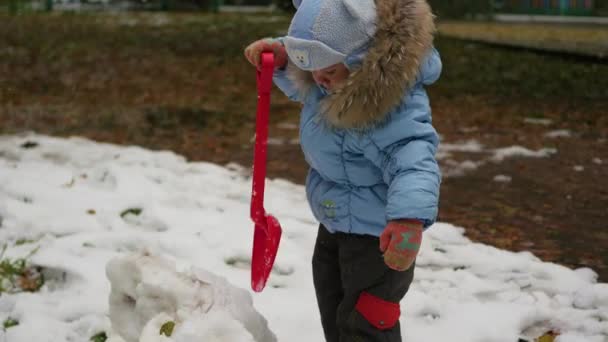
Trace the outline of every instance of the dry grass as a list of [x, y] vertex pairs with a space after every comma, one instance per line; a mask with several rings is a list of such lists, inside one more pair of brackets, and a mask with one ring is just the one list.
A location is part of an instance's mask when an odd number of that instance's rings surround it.
[[244, 124], [253, 124], [252, 115], [255, 111], [255, 82], [253, 69], [245, 63], [241, 52], [247, 43], [260, 37], [274, 35], [287, 27], [288, 17], [193, 14], [82, 14], [54, 13], [50, 15], [28, 14], [15, 17], [0, 16], [0, 125], [5, 133], [29, 130], [58, 135], [79, 134], [120, 143], [133, 143], [155, 148], [177, 149], [184, 146], [209, 153], [221, 147], [217, 140], [227, 135], [238, 136]]
[[[79, 134], [102, 140], [176, 150], [196, 159], [219, 155], [224, 162], [235, 149], [247, 149], [253, 130], [256, 97], [254, 73], [242, 56], [242, 50], [249, 42], [264, 36], [276, 36], [287, 29], [289, 18], [284, 16], [141, 13], [107, 14], [52, 13], [48, 14], [26, 14], [13, 17], [0, 15], [0, 126], [3, 133], [31, 130], [54, 135]], [[608, 65], [574, 62], [557, 58], [548, 58], [531, 53], [500, 49], [448, 39], [440, 36], [436, 42], [445, 64], [441, 81], [430, 89], [436, 114], [451, 113], [448, 117], [460, 116], [477, 117], [479, 112], [485, 112], [482, 119], [495, 122], [507, 120], [517, 123], [520, 117], [558, 115], [577, 120], [571, 113], [586, 112], [584, 119], [592, 125], [601, 120], [608, 97]], [[299, 108], [277, 93], [273, 98], [273, 121], [279, 121], [293, 116]], [[486, 28], [480, 24], [445, 24], [441, 25], [443, 32], [449, 27]], [[499, 112], [491, 108], [503, 107]], [[502, 118], [507, 112], [510, 118]]]

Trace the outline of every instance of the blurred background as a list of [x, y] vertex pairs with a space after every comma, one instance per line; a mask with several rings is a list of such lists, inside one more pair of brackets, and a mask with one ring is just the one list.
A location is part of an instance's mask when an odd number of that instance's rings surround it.
[[[441, 80], [429, 88], [434, 124], [443, 139], [438, 156], [444, 176], [439, 219], [465, 228], [468, 238], [513, 251], [530, 251], [542, 259], [574, 267], [591, 267], [599, 273], [600, 282], [608, 280], [608, 0], [430, 0], [437, 17], [438, 31], [435, 43], [445, 63]], [[245, 61], [242, 50], [251, 42], [262, 37], [285, 35], [293, 8], [290, 0], [0, 0], [0, 130], [3, 135], [31, 132], [56, 136], [82, 136], [99, 141], [173, 151], [193, 161], [208, 161], [222, 165], [236, 163], [248, 168], [252, 161], [256, 97], [254, 69]], [[298, 107], [275, 90], [272, 101], [268, 174], [303, 184], [307, 169], [298, 144]]]

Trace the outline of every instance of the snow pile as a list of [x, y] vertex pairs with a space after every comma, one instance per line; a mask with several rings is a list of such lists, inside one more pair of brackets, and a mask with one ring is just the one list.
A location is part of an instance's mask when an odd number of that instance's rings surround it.
[[530, 150], [521, 146], [510, 146], [512, 147], [500, 148], [494, 150], [494, 155], [492, 158], [493, 161], [498, 162], [502, 161], [508, 157], [520, 157], [541, 158], [545, 158], [557, 153], [557, 149], [553, 148], [543, 148], [536, 151]]
[[[192, 163], [173, 153], [102, 144], [83, 139], [59, 139], [36, 135], [0, 137], [0, 241], [9, 245], [5, 257], [14, 260], [37, 250], [27, 262], [41, 268], [46, 283], [39, 291], [0, 295], [0, 323], [18, 322], [0, 331], [0, 342], [83, 342], [98, 334], [106, 332], [113, 341], [177, 342], [219, 341], [252, 342], [266, 329], [266, 324], [251, 307], [249, 296], [242, 295], [243, 291], [251, 293], [255, 308], [267, 321], [278, 341], [303, 342], [324, 340], [312, 283], [311, 260], [318, 224], [311, 215], [302, 186], [279, 180], [267, 181], [266, 208], [282, 222], [283, 235], [275, 266], [264, 292], [254, 295], [249, 288], [252, 224], [249, 218], [251, 183], [248, 172], [237, 167], [226, 168], [206, 163]], [[470, 241], [464, 236], [465, 230], [446, 223], [437, 223], [425, 233], [413, 283], [401, 306], [402, 337], [409, 342], [446, 341], [487, 342], [516, 342], [519, 338], [529, 341], [552, 329], [560, 334], [556, 342], [608, 342], [608, 284], [598, 283], [594, 272], [587, 268], [574, 270], [542, 261], [529, 253], [513, 253]], [[170, 337], [158, 334], [168, 321], [176, 323]], [[125, 305], [124, 314], [116, 313], [116, 306]], [[211, 270], [225, 281], [201, 270]], [[141, 256], [145, 250], [156, 257]], [[485, 193], [474, 200], [483, 201]], [[521, 229], [544, 229], [540, 226]]]
[[564, 130], [556, 130], [545, 133], [544, 136], [550, 138], [568, 138], [572, 136], [572, 132], [569, 130]]
[[[201, 269], [191, 269], [186, 273], [177, 273], [175, 264], [162, 258], [143, 254], [135, 254], [130, 256], [112, 259], [107, 265], [106, 272], [111, 283], [110, 304], [109, 311], [113, 330], [126, 342], [161, 342], [212, 341], [235, 342], [273, 342], [277, 339], [268, 328], [267, 322], [253, 307], [253, 302], [250, 294], [244, 290], [232, 286], [226, 280]], [[162, 325], [169, 322], [175, 325], [170, 338], [160, 333]]]
[[553, 122], [554, 121], [550, 119], [538, 118], [524, 118], [523, 122], [531, 124], [547, 126], [552, 124]]
[[506, 158], [516, 157], [539, 158], [547, 158], [557, 153], [557, 149], [553, 148], [543, 148], [535, 151], [521, 146], [512, 146], [493, 149], [487, 148], [476, 140], [470, 140], [458, 143], [441, 143], [436, 154], [436, 158], [441, 162], [442, 174], [445, 178], [462, 176], [469, 172], [477, 169], [484, 165], [489, 161], [496, 163], [503, 162]]
[[[439, 341], [446, 336], [437, 331], [450, 331], [450, 341], [517, 341], [521, 339], [531, 341], [549, 330], [563, 334], [556, 342], [571, 342], [583, 340], [587, 342], [608, 342], [608, 284], [594, 282], [597, 275], [589, 269], [570, 270], [562, 266], [543, 262], [529, 252], [512, 253], [481, 244], [473, 244], [452, 226], [436, 223], [425, 235], [420, 255], [417, 260], [416, 279], [402, 305], [411, 334], [421, 337], [418, 341]], [[476, 329], [468, 329], [469, 322], [475, 322]]]
[[496, 182], [503, 183], [508, 183], [512, 181], [512, 177], [507, 175], [497, 175], [492, 179]]

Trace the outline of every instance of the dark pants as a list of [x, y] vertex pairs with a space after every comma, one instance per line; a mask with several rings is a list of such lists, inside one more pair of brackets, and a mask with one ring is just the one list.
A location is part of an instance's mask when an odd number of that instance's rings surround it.
[[[385, 322], [379, 319], [371, 323], [369, 311], [374, 315], [383, 310], [382, 306], [387, 303], [398, 304], [408, 290], [414, 276], [414, 266], [402, 273], [389, 269], [384, 262], [379, 246], [379, 238], [372, 236], [340, 233], [330, 234], [322, 224], [318, 232], [313, 258], [313, 279], [326, 342], [402, 342], [399, 322], [389, 326], [379, 326]], [[371, 303], [366, 301], [367, 310], [360, 310], [360, 295], [365, 292], [366, 299], [372, 298]]]

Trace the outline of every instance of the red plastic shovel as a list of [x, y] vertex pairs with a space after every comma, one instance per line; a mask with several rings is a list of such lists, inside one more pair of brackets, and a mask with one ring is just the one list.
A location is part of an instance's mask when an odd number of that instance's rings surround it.
[[273, 266], [277, 252], [282, 232], [280, 225], [277, 219], [264, 210], [264, 195], [266, 171], [267, 151], [268, 127], [270, 104], [270, 93], [272, 86], [272, 80], [274, 68], [274, 54], [269, 52], [261, 54], [261, 70], [257, 70], [257, 84], [258, 96], [255, 145], [254, 156], [251, 207], [251, 219], [255, 223], [251, 270], [251, 287], [256, 292], [261, 292], [264, 288]]

